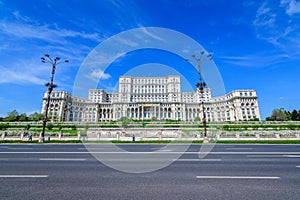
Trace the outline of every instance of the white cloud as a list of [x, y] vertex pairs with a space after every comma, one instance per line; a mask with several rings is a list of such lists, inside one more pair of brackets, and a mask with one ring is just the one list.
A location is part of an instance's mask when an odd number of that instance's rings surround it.
[[300, 2], [292, 1], [291, 1], [288, 8], [286, 12], [288, 13], [286, 14], [292, 15], [298, 13], [300, 13]]
[[25, 69], [23, 70], [18, 70], [8, 69], [2, 66], [0, 66], [0, 72], [1, 70], [0, 77], [0, 84], [3, 83], [7, 83], [26, 84], [36, 84], [41, 85], [45, 83], [46, 83], [46, 81], [40, 78], [35, 74], [32, 73], [32, 71], [29, 71]]
[[286, 9], [286, 13], [291, 16], [292, 15], [300, 13], [300, 1], [296, 2], [298, 1], [292, 0], [282, 0], [281, 3], [281, 5], [287, 5]]
[[15, 18], [19, 21], [28, 22], [32, 22], [32, 21], [29, 17], [25, 16], [22, 16], [19, 11], [15, 11], [12, 13]]
[[278, 63], [282, 63], [286, 61], [288, 59], [290, 59], [289, 55], [285, 54], [281, 54], [279, 55], [269, 55], [271, 56], [265, 55], [255, 55], [235, 56], [222, 56], [218, 57], [221, 58], [223, 62], [228, 64], [237, 66], [246, 67], [256, 67], [258, 68], [262, 67], [266, 67], [271, 66]]
[[[299, 52], [300, 47], [299, 44], [298, 39], [300, 35], [299, 32], [300, 26], [296, 18], [290, 15], [287, 15], [287, 13], [294, 14], [298, 12], [300, 13], [300, 2], [296, 2], [295, 0], [281, 0], [281, 2], [276, 4], [267, 3], [267, 1], [261, 4], [261, 5], [257, 10], [256, 17], [253, 23], [256, 33], [257, 38], [265, 41], [272, 44], [277, 48], [291, 54], [294, 52]], [[279, 9], [279, 7], [283, 8], [285, 9]]]
[[14, 23], [1, 21], [0, 24], [0, 28], [2, 31], [2, 33], [19, 38], [27, 38], [38, 39], [43, 40], [48, 42], [65, 43], [65, 39], [69, 37], [79, 37], [84, 39], [88, 39], [99, 42], [102, 41], [98, 34], [94, 33], [91, 34], [82, 32], [78, 32], [70, 30], [64, 29], [52, 29], [50, 28], [46, 25], [41, 25], [41, 26], [24, 23]]
[[91, 76], [93, 79], [101, 80], [105, 80], [111, 78], [111, 75], [107, 73], [106, 73], [100, 69], [98, 70], [96, 70], [92, 71]]
[[266, 2], [259, 7], [257, 11], [255, 20], [254, 21], [254, 25], [257, 26], [262, 27], [269, 26], [273, 26], [275, 22], [276, 16], [276, 14], [270, 11], [272, 10], [268, 7], [267, 6]]

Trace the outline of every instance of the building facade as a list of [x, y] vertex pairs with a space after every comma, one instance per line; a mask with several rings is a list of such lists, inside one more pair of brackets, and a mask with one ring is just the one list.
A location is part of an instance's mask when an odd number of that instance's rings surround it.
[[[173, 120], [192, 121], [198, 118], [213, 122], [232, 121], [260, 119], [260, 115], [258, 103], [258, 97], [255, 90], [235, 90], [223, 96], [217, 97], [211, 97], [211, 91], [208, 87], [204, 89], [204, 93], [200, 93], [198, 89], [192, 92], [181, 92], [181, 87], [180, 76], [154, 77], [140, 77], [120, 76], [119, 83], [118, 93], [108, 93], [101, 89], [90, 89], [88, 98], [80, 98], [63, 91], [58, 91], [52, 92], [49, 107], [48, 118], [53, 121], [84, 122], [111, 121], [115, 121], [125, 116], [133, 120], [149, 120], [155, 118], [158, 120]], [[43, 99], [42, 113], [45, 113], [47, 94], [46, 92]]]

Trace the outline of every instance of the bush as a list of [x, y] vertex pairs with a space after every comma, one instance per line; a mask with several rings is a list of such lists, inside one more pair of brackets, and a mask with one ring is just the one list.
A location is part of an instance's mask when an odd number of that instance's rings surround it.
[[48, 130], [52, 130], [54, 126], [54, 125], [50, 123], [49, 122], [46, 126]]
[[0, 130], [5, 130], [11, 126], [8, 124], [0, 124]]
[[29, 130], [31, 127], [30, 123], [29, 125], [28, 123], [25, 127], [25, 130]]

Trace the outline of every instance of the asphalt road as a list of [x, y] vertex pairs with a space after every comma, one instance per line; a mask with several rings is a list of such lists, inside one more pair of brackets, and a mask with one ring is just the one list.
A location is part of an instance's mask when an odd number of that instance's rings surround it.
[[[131, 162], [132, 156], [128, 160], [124, 156], [119, 159], [113, 156], [127, 154], [109, 151], [102, 146], [94, 146], [93, 156], [84, 145], [42, 144], [21, 145], [0, 144], [0, 199], [121, 199], [255, 199], [300, 199], [300, 145], [215, 145], [212, 150], [203, 158], [199, 159], [199, 151], [202, 145], [192, 145], [180, 158], [169, 165], [159, 170], [146, 173], [127, 173], [108, 167], [95, 158], [94, 154], [112, 156], [113, 162], [122, 163]], [[146, 155], [163, 147], [162, 145], [148, 145], [119, 145], [120, 148], [135, 153], [131, 155]], [[177, 148], [173, 149], [164, 149], [157, 154], [176, 155]], [[132, 167], [138, 166], [139, 160], [134, 160]], [[151, 161], [143, 160], [147, 165], [151, 165]]]

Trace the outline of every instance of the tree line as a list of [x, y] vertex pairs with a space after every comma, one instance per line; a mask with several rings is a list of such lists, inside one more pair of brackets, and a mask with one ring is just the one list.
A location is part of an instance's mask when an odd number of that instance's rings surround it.
[[8, 112], [6, 117], [0, 117], [0, 121], [9, 122], [27, 121], [39, 121], [44, 119], [44, 115], [36, 112], [33, 113], [28, 116], [26, 115], [28, 114], [24, 113], [19, 114], [16, 110], [12, 110], [14, 111]]
[[295, 108], [293, 111], [288, 111], [283, 108], [278, 108], [273, 110], [271, 116], [266, 118], [266, 121], [300, 121], [300, 110], [297, 111]]

